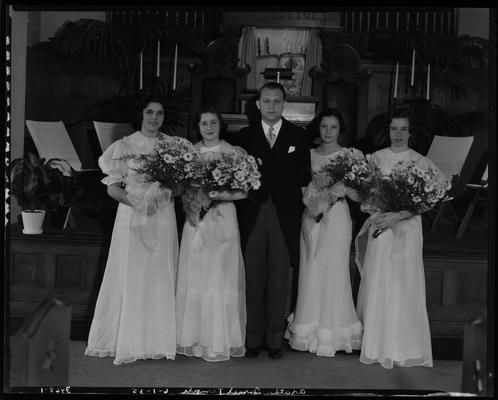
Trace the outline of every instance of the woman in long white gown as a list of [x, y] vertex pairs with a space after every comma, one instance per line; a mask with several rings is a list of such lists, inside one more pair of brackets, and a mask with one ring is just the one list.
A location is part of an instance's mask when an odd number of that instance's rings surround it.
[[159, 139], [168, 140], [168, 136], [159, 131], [164, 119], [164, 107], [160, 98], [148, 97], [141, 106], [142, 121], [140, 130], [111, 144], [99, 159], [99, 166], [107, 176], [103, 180], [110, 196], [119, 202], [105, 271], [97, 301], [85, 355], [99, 357], [115, 357], [114, 364], [128, 363], [140, 359], [157, 359], [165, 357], [173, 360], [176, 354], [175, 337], [175, 277], [178, 254], [178, 242], [175, 213], [169, 189], [156, 190], [155, 195], [149, 199], [151, 184], [143, 181], [133, 170], [133, 160], [119, 160], [122, 156], [150, 153]]
[[[404, 367], [417, 366], [432, 366], [431, 338], [428, 317], [426, 308], [424, 268], [422, 255], [423, 241], [421, 217], [406, 211], [375, 214], [366, 220], [356, 239], [356, 260], [361, 276], [357, 305], [357, 313], [363, 324], [364, 329], [360, 360], [364, 364], [379, 363], [386, 368], [391, 368], [395, 365]], [[383, 174], [389, 173], [394, 165], [400, 161], [416, 161], [421, 168], [436, 167], [430, 160], [408, 147], [410, 122], [408, 114], [402, 110], [392, 114], [390, 125], [390, 147], [375, 152], [373, 158]], [[372, 235], [378, 229], [383, 232], [376, 239]], [[444, 176], [440, 173], [439, 179], [444, 180]]]
[[[246, 322], [244, 265], [240, 245], [240, 238], [234, 201], [246, 197], [245, 193], [221, 193], [211, 198], [219, 203], [209, 209], [200, 222], [195, 226], [187, 219], [184, 225], [181, 242], [176, 293], [177, 354], [200, 357], [207, 361], [220, 361], [227, 360], [231, 357], [242, 357], [245, 353], [245, 328]], [[197, 114], [195, 121], [203, 140], [195, 144], [204, 160], [211, 160], [223, 153], [244, 152], [219, 138], [220, 128], [223, 122], [219, 113], [214, 108], [204, 107]]]
[[[320, 356], [333, 357], [337, 351], [345, 351], [351, 353], [353, 349], [360, 349], [362, 326], [357, 317], [352, 296], [350, 277], [350, 248], [352, 237], [352, 222], [345, 195], [358, 202], [358, 196], [353, 189], [347, 188], [340, 182], [332, 188], [338, 199], [330, 209], [325, 213], [320, 221], [316, 222], [314, 216], [306, 208], [302, 221], [300, 245], [300, 265], [297, 300], [295, 312], [289, 316], [289, 323], [285, 335], [292, 349], [315, 353]], [[325, 109], [317, 117], [321, 143], [317, 148], [311, 150], [312, 171], [316, 171], [336, 156], [342, 148], [337, 142], [338, 137], [345, 131], [344, 120], [341, 113], [334, 109]], [[308, 187], [307, 191], [313, 188]]]

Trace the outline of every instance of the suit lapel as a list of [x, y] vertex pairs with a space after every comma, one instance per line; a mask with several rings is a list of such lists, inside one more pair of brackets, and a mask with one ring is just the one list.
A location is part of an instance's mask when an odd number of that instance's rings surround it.
[[280, 152], [284, 151], [287, 147], [288, 141], [288, 136], [286, 130], [286, 123], [284, 119], [282, 121], [282, 125], [279, 132], [277, 136], [277, 138], [272, 149], [270, 150], [273, 152]]
[[260, 149], [263, 153], [266, 153], [271, 150], [270, 146], [265, 135], [265, 134], [262, 126], [260, 122], [258, 125], [256, 139], [256, 148]]

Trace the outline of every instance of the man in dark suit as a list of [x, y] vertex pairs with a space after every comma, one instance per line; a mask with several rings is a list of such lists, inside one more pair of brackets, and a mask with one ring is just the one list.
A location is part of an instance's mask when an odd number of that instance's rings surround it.
[[251, 193], [247, 199], [237, 202], [238, 219], [241, 232], [241, 243], [244, 254], [246, 282], [246, 304], [247, 314], [246, 337], [246, 357], [256, 357], [262, 349], [267, 348], [270, 358], [281, 358], [283, 354], [282, 349], [283, 336], [285, 328], [285, 310], [293, 266], [297, 270], [299, 261], [299, 240], [302, 211], [302, 190], [309, 182], [311, 178], [310, 155], [309, 146], [304, 130], [281, 118], [285, 99], [285, 91], [281, 84], [274, 82], [268, 82], [260, 90], [256, 104], [261, 113], [261, 119], [258, 123], [242, 128], [234, 140], [259, 162], [262, 185], [257, 191]]

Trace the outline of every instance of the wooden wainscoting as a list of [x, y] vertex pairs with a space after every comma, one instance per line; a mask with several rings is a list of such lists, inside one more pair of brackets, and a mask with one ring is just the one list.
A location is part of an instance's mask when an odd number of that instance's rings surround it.
[[109, 247], [109, 239], [100, 234], [91, 234], [72, 229], [64, 230], [50, 230], [38, 235], [27, 235], [20, 233], [19, 226], [15, 225], [11, 228], [10, 257], [10, 290], [9, 319], [11, 324], [10, 329], [15, 330], [21, 321], [34, 310], [37, 304], [46, 297], [53, 296], [62, 299], [71, 306], [71, 328], [72, 338], [87, 334], [93, 315], [95, 305], [103, 275]]

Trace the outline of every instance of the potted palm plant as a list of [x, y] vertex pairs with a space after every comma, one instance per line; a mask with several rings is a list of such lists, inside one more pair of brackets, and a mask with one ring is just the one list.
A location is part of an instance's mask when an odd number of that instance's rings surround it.
[[[11, 181], [11, 193], [16, 199], [22, 210], [23, 233], [28, 234], [38, 234], [43, 232], [43, 223], [47, 211], [55, 211], [63, 206], [67, 206], [70, 200], [71, 188], [71, 182], [74, 171], [65, 160], [55, 158], [47, 160], [40, 158], [31, 152], [27, 152], [26, 156], [12, 160], [10, 173]], [[67, 171], [67, 176], [64, 175], [63, 171]]]
[[139, 65], [141, 54], [156, 48], [159, 39], [163, 51], [171, 51], [176, 43], [184, 54], [195, 57], [200, 57], [206, 48], [206, 37], [186, 27], [171, 27], [165, 18], [152, 14], [133, 19], [132, 25], [118, 18], [111, 21], [103, 21], [91, 19], [83, 19], [65, 22], [50, 39], [50, 45], [60, 54], [73, 59], [90, 56], [98, 56], [99, 61], [111, 60], [115, 71], [114, 79], [119, 83], [119, 92], [111, 98], [105, 99], [91, 105], [84, 110], [79, 120], [71, 121], [72, 126], [94, 120], [119, 123], [130, 122], [130, 117], [134, 111], [134, 106], [141, 97], [151, 93], [157, 93], [165, 99], [168, 110], [163, 126], [168, 134], [180, 134], [188, 119], [188, 110], [190, 98], [190, 83], [182, 79], [176, 88], [172, 89], [158, 77], [144, 75], [143, 89], [139, 89]]

